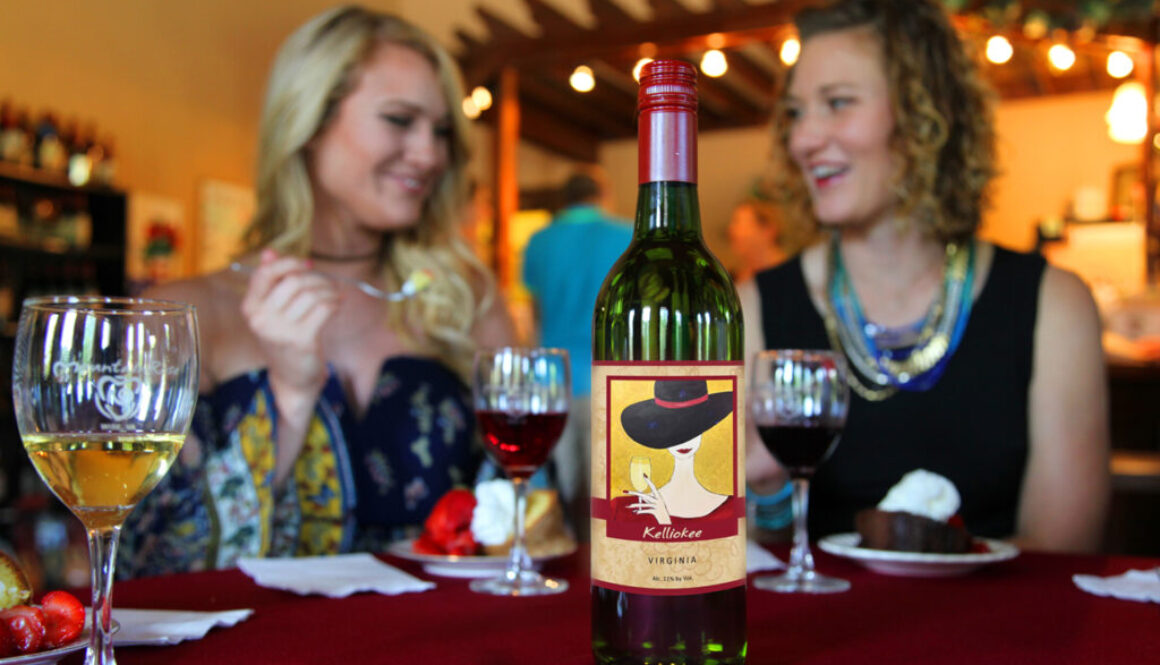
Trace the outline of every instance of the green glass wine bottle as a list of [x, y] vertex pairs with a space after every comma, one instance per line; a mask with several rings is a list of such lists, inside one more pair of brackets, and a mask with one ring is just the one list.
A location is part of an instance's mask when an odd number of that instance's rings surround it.
[[696, 179], [696, 70], [685, 62], [657, 60], [642, 68], [639, 98], [639, 187], [633, 241], [606, 278], [594, 309], [592, 420], [592, 642], [595, 661], [602, 664], [731, 665], [745, 663], [747, 650], [745, 570], [743, 321], [739, 301], [730, 277], [702, 241]]

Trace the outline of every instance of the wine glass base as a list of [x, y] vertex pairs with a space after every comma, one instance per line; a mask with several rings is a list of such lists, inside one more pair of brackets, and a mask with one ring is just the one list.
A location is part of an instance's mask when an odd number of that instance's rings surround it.
[[474, 592], [494, 595], [509, 596], [526, 596], [549, 595], [561, 593], [567, 590], [569, 586], [566, 580], [545, 577], [534, 571], [524, 570], [516, 577], [511, 577], [506, 573], [498, 577], [473, 580], [468, 587]]
[[835, 593], [847, 591], [852, 586], [848, 580], [821, 575], [814, 572], [800, 575], [792, 575], [788, 573], [776, 576], [767, 576], [755, 578], [753, 584], [755, 588], [783, 593]]

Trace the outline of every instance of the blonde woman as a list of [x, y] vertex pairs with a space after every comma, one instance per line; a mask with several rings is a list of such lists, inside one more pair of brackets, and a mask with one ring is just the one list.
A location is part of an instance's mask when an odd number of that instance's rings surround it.
[[[471, 481], [479, 461], [464, 380], [475, 347], [511, 343], [515, 334], [505, 309], [493, 298], [492, 281], [458, 234], [458, 217], [464, 208], [467, 124], [460, 111], [461, 87], [453, 60], [432, 38], [395, 16], [342, 6], [313, 17], [288, 38], [274, 62], [262, 116], [257, 173], [257, 212], [245, 235], [245, 248], [234, 268], [157, 288], [151, 295], [196, 304], [201, 326], [202, 371], [197, 420], [176, 467], [125, 528], [120, 562], [126, 575], [231, 566], [242, 556], [315, 555], [381, 547], [420, 524], [436, 501], [449, 487]], [[365, 294], [358, 283], [394, 292], [418, 269], [432, 277], [416, 298], [390, 303]]]

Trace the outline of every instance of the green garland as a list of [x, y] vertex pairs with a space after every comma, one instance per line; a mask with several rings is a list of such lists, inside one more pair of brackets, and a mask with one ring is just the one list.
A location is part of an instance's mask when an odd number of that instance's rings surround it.
[[959, 13], [966, 11], [981, 16], [996, 26], [1005, 26], [1013, 24], [1036, 25], [1046, 33], [1056, 29], [1073, 30], [1088, 28], [1099, 30], [1111, 24], [1127, 24], [1148, 21], [1160, 11], [1160, 0], [1078, 0], [1074, 2], [1038, 2], [1034, 0], [987, 0], [981, 3], [968, 0], [940, 0], [948, 11]]

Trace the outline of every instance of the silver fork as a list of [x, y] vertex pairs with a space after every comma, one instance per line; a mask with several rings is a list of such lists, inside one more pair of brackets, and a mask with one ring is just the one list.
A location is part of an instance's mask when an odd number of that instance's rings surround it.
[[[364, 281], [349, 277], [318, 272], [318, 274], [335, 281], [350, 284], [369, 296], [392, 302], [396, 302], [408, 299], [415, 296], [429, 285], [432, 277], [430, 271], [422, 268], [411, 272], [398, 291], [388, 292], [378, 288]], [[232, 262], [229, 267], [231, 271], [246, 274], [253, 273], [253, 267], [237, 262]]]

